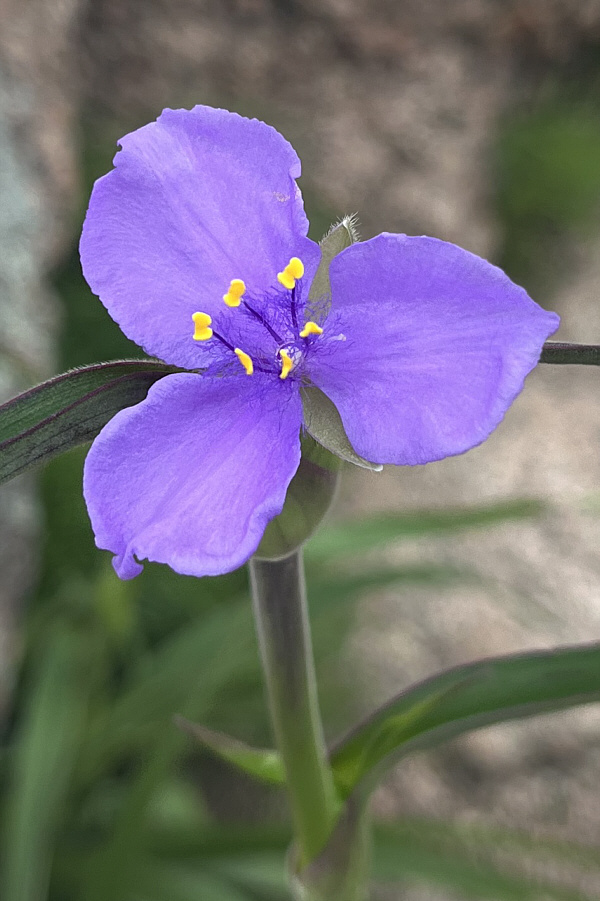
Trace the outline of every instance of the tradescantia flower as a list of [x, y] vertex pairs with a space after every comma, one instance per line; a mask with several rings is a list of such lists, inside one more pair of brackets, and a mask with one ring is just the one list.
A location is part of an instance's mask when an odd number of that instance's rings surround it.
[[232, 570], [253, 555], [268, 522], [282, 510], [287, 488], [299, 465], [303, 387], [314, 385], [334, 402], [355, 452], [377, 464], [421, 464], [463, 452], [483, 441], [500, 421], [538, 359], [544, 340], [558, 328], [558, 317], [541, 309], [497, 268], [459, 247], [434, 239], [385, 233], [343, 251], [330, 262], [330, 303], [308, 303], [308, 293], [320, 259], [320, 247], [307, 238], [308, 225], [296, 181], [301, 167], [293, 148], [272, 127], [225, 111], [200, 106], [188, 110], [165, 110], [158, 120], [124, 137], [112, 171], [95, 183], [79, 249], [85, 277], [125, 333], [151, 354], [188, 371], [165, 376], [153, 386], [144, 402], [119, 412], [96, 438], [85, 463], [84, 492], [98, 546], [113, 552], [116, 572], [125, 579], [141, 572], [140, 558], [169, 564], [177, 572], [199, 576]]

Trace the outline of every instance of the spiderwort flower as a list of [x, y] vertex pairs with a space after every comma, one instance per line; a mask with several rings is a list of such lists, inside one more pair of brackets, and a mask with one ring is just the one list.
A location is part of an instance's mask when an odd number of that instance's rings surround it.
[[221, 110], [198, 106], [191, 110], [165, 110], [158, 120], [124, 137], [113, 170], [95, 184], [80, 242], [84, 276], [125, 333], [151, 354], [188, 371], [161, 378], [141, 404], [120, 411], [97, 437], [86, 459], [84, 491], [98, 546], [113, 551], [116, 573], [128, 579], [143, 569], [136, 558], [166, 563], [178, 572], [197, 576], [231, 571], [252, 556], [270, 519], [281, 511], [288, 486], [299, 464], [303, 385], [316, 385], [335, 403], [354, 450], [374, 463], [421, 464], [463, 452], [483, 441], [498, 424], [538, 360], [543, 341], [558, 327], [558, 317], [541, 309], [497, 268], [459, 247], [435, 239], [385, 233], [346, 249], [330, 263], [331, 303], [319, 310], [308, 305], [308, 292], [320, 258], [319, 246], [307, 238], [308, 225], [296, 181], [301, 165], [291, 145], [269, 125]]

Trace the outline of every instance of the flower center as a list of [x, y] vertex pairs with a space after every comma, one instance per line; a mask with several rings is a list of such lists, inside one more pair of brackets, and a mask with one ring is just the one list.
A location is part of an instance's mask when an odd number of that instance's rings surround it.
[[246, 284], [242, 279], [236, 278], [231, 281], [223, 299], [226, 306], [232, 309], [242, 309], [258, 320], [277, 344], [277, 349], [274, 359], [274, 370], [272, 360], [257, 362], [246, 352], [231, 342], [222, 334], [214, 329], [212, 317], [204, 312], [193, 313], [194, 330], [193, 339], [199, 341], [217, 340], [236, 356], [248, 375], [252, 375], [256, 370], [266, 372], [278, 372], [280, 379], [285, 380], [301, 363], [312, 340], [323, 333], [322, 327], [313, 321], [308, 321], [299, 330], [297, 305], [299, 291], [297, 284], [304, 274], [304, 265], [298, 257], [292, 257], [283, 271], [277, 274], [277, 280], [290, 295], [290, 306], [291, 330], [294, 335], [294, 340], [286, 341], [282, 338], [275, 327], [244, 296], [246, 292]]

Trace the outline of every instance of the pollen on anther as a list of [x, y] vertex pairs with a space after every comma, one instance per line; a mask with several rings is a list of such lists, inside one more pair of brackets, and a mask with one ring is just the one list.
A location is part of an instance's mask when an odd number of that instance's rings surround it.
[[213, 335], [213, 331], [210, 327], [212, 320], [209, 314], [201, 312], [197, 312], [192, 315], [192, 317], [194, 324], [194, 330], [193, 339], [199, 341], [205, 341], [210, 339]]
[[282, 272], [278, 273], [277, 278], [280, 283], [286, 288], [290, 290], [294, 288], [297, 280], [303, 276], [304, 272], [304, 266], [301, 260], [297, 257], [292, 257]]
[[254, 371], [253, 362], [250, 356], [239, 348], [235, 348], [234, 352], [238, 358], [245, 370], [247, 375], [252, 375]]
[[280, 375], [280, 379], [286, 379], [288, 376], [294, 365], [294, 361], [293, 360], [286, 351], [282, 349], [279, 352], [280, 357], [282, 362], [282, 366]]
[[240, 306], [241, 298], [246, 290], [246, 285], [242, 279], [233, 279], [230, 283], [227, 293], [223, 295], [223, 299], [226, 305], [233, 308]]
[[321, 335], [323, 332], [323, 328], [313, 321], [307, 321], [304, 326], [302, 330], [299, 334], [302, 338], [308, 337], [310, 335]]

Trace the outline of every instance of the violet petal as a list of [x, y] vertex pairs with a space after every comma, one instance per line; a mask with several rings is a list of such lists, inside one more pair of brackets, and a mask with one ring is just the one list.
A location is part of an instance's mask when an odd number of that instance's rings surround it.
[[315, 342], [310, 361], [310, 378], [337, 406], [350, 441], [359, 454], [376, 463], [421, 464], [463, 452], [487, 439], [523, 386], [524, 379], [538, 361], [543, 343], [559, 326], [559, 317], [539, 307], [497, 267], [454, 245], [431, 238], [383, 234], [367, 242], [354, 244], [331, 262], [332, 307], [322, 342]]
[[250, 378], [244, 374], [225, 379], [184, 373], [168, 376], [153, 386], [144, 402], [119, 412], [99, 434], [87, 456], [84, 473], [84, 492], [98, 547], [114, 552], [114, 568], [123, 579], [132, 578], [143, 569], [135, 558], [165, 563], [179, 573], [198, 576], [221, 574], [242, 565], [257, 548], [267, 523], [282, 510], [288, 484], [299, 466], [301, 403], [297, 387], [256, 374]]
[[123, 137], [114, 169], [95, 183], [79, 246], [85, 278], [126, 335], [154, 356], [185, 368], [201, 368], [228, 354], [217, 341], [193, 342], [192, 314], [198, 310], [210, 314], [235, 346], [256, 348], [269, 339], [263, 325], [224, 306], [223, 297], [232, 278], [244, 279], [250, 296], [262, 297], [278, 285], [277, 275], [294, 255], [303, 259], [309, 280], [318, 265], [319, 247], [306, 237], [308, 226], [296, 180], [300, 173], [300, 161], [290, 144], [271, 126], [226, 111], [199, 106], [191, 110], [165, 110], [159, 119]]

